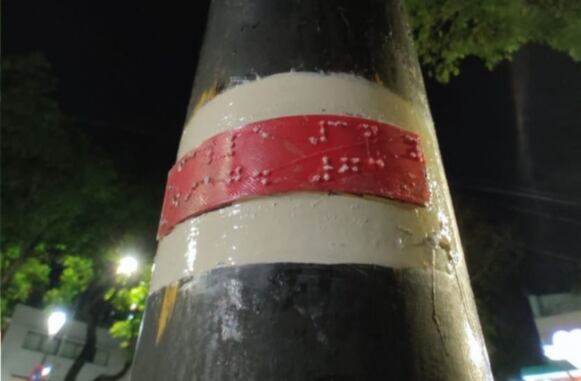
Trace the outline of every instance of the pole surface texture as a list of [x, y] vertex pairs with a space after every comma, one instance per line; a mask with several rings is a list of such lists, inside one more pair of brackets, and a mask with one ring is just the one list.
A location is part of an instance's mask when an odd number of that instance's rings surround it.
[[463, 381], [492, 379], [423, 84], [401, 3], [397, 0], [243, 0], [214, 0], [211, 4], [205, 39], [176, 163], [169, 173], [151, 289], [132, 373], [132, 380], [432, 380]]

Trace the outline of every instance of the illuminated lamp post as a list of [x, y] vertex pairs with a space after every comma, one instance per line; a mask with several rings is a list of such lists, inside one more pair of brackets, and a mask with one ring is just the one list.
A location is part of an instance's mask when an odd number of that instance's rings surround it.
[[33, 371], [29, 377], [29, 381], [37, 381], [42, 380], [46, 377], [48, 377], [53, 367], [46, 361], [49, 355], [50, 346], [51, 342], [61, 330], [66, 323], [67, 319], [67, 315], [63, 310], [55, 309], [49, 315], [46, 322], [48, 337], [44, 345], [44, 352], [43, 357], [40, 363]]

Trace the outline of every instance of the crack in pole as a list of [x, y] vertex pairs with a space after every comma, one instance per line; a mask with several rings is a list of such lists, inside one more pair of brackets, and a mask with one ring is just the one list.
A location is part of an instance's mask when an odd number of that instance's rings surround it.
[[436, 267], [436, 250], [432, 248], [432, 307], [433, 305], [432, 314], [432, 319], [434, 322], [443, 346], [446, 356], [449, 357], [450, 355], [446, 346], [443, 332], [440, 321], [437, 315], [436, 292], [436, 279], [435, 275]]

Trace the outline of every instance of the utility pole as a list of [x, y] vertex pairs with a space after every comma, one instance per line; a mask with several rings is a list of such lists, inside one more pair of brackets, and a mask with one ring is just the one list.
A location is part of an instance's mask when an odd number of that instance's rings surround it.
[[176, 164], [170, 171], [159, 229], [159, 244], [148, 303], [133, 369], [132, 380], [492, 380], [490, 369], [423, 84], [401, 2], [397, 0], [244, 0], [214, 0], [211, 4], [205, 38]]

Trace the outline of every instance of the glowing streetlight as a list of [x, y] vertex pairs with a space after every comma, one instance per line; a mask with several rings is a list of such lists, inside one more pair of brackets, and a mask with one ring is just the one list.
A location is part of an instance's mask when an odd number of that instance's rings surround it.
[[48, 340], [44, 344], [45, 350], [41, 362], [33, 371], [33, 375], [28, 379], [35, 380], [46, 377], [51, 373], [52, 365], [46, 363], [46, 361], [49, 355], [50, 345], [52, 340], [64, 326], [67, 320], [67, 314], [62, 310], [56, 309], [51, 311], [47, 318], [46, 325], [47, 323]]
[[545, 356], [552, 360], [558, 361], [562, 360], [566, 360], [578, 369], [581, 369], [581, 351], [578, 349], [581, 348], [581, 329], [574, 329], [570, 331], [559, 330], [553, 333], [552, 338], [552, 345], [544, 345], [543, 348]]
[[52, 337], [58, 333], [62, 328], [66, 322], [67, 316], [65, 312], [60, 310], [52, 311], [48, 317], [47, 321], [48, 335]]
[[52, 369], [52, 367], [51, 365], [47, 365], [43, 367], [41, 371], [41, 376], [44, 377], [48, 376], [50, 373]]
[[121, 258], [118, 265], [116, 273], [119, 275], [128, 276], [130, 276], [136, 272], [138, 268], [138, 262], [136, 258], [132, 256], [128, 255]]

